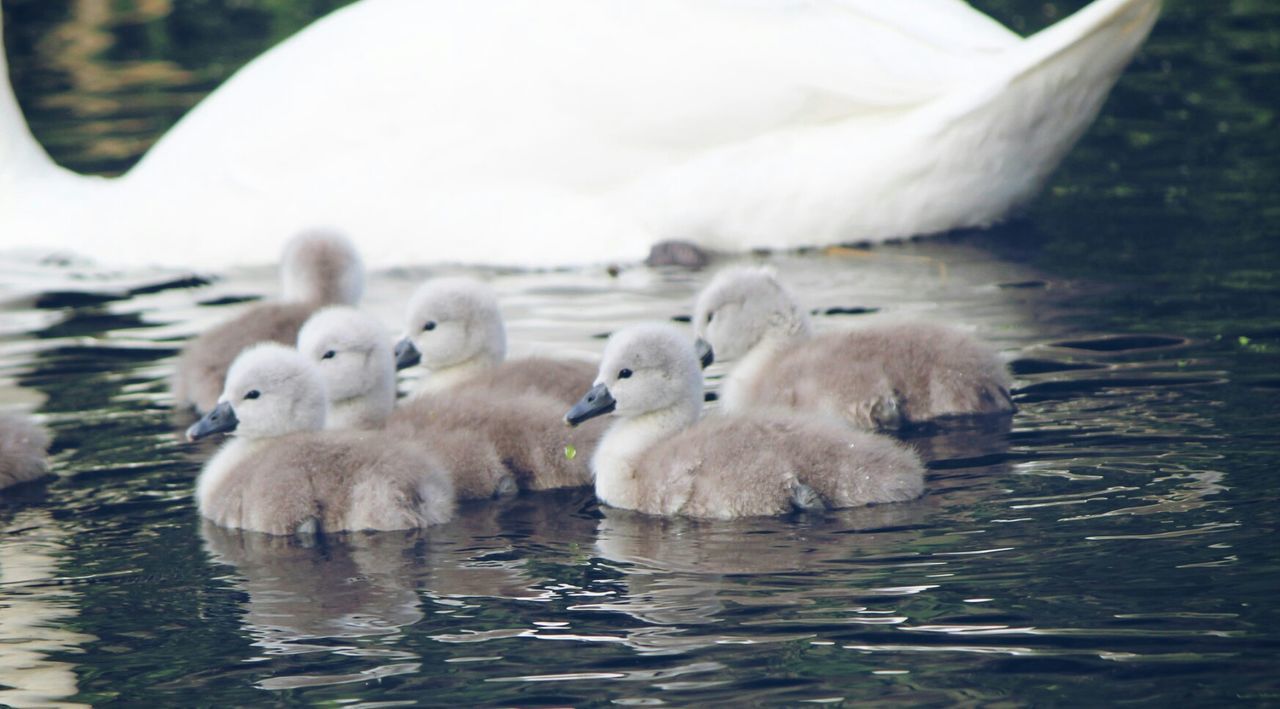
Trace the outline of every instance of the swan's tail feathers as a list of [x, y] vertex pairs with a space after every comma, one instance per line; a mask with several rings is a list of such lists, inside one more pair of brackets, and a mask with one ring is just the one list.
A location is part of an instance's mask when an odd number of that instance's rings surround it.
[[967, 172], [1000, 178], [985, 183], [1006, 190], [1007, 194], [989, 195], [990, 214], [972, 214], [968, 226], [984, 226], [1002, 218], [1006, 212], [1036, 195], [1050, 174], [1092, 123], [1121, 73], [1145, 41], [1159, 14], [1162, 0], [1098, 0], [1010, 49], [1000, 71], [987, 74], [939, 99], [916, 115], [916, 138], [935, 145], [951, 144], [949, 154], [967, 156]]

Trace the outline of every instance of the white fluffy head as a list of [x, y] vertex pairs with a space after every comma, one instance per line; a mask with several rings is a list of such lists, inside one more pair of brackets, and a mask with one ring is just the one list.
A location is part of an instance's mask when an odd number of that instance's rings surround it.
[[332, 306], [319, 311], [310, 317], [298, 333], [297, 350], [316, 366], [323, 380], [331, 402], [336, 404], [355, 399], [390, 396], [394, 400], [395, 378], [395, 365], [389, 335], [375, 318], [349, 306]]
[[627, 418], [676, 407], [692, 408], [700, 411], [703, 399], [703, 382], [701, 366], [692, 341], [685, 333], [673, 326], [665, 324], [647, 324], [625, 328], [611, 336], [605, 348], [596, 383], [605, 385], [615, 402], [615, 414]]
[[733, 268], [719, 272], [698, 296], [693, 317], [695, 332], [712, 346], [716, 360], [733, 360], [741, 357], [767, 337], [786, 339], [809, 336], [811, 329], [809, 317], [790, 292], [777, 278], [771, 268]]
[[496, 363], [504, 360], [506, 352], [505, 328], [494, 291], [486, 285], [473, 279], [458, 277], [431, 280], [419, 287], [410, 299], [406, 323], [406, 335], [411, 339], [421, 355], [422, 365], [428, 369], [443, 369], [469, 361], [481, 355]]
[[313, 365], [296, 350], [276, 343], [260, 343], [241, 352], [231, 365], [219, 403], [229, 403], [238, 422], [235, 431], [238, 436], [249, 439], [269, 438], [302, 431], [322, 430], [324, 426], [327, 404], [323, 381]]
[[341, 304], [354, 305], [360, 300], [364, 289], [364, 267], [360, 256], [351, 241], [340, 233], [320, 230], [313, 230], [300, 233], [285, 244], [281, 262], [282, 297], [285, 301], [324, 304]]

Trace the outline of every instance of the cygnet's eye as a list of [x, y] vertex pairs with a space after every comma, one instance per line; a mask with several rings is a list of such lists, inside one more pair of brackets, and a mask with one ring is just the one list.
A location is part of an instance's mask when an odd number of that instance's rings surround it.
[[423, 327], [423, 331], [431, 331], [435, 329], [438, 324], [434, 321], [427, 321]]
[[328, 350], [322, 355], [321, 359], [333, 359], [336, 355], [336, 350]]
[[261, 395], [260, 391], [255, 389], [256, 390], [251, 390], [244, 395], [244, 399], [249, 400], [254, 399], [258, 399]]
[[706, 316], [705, 321], [708, 325], [712, 322], [714, 315], [714, 311], [709, 311]]
[[631, 369], [627, 368], [622, 368], [618, 373], [618, 378], [623, 379], [630, 378], [633, 373]]

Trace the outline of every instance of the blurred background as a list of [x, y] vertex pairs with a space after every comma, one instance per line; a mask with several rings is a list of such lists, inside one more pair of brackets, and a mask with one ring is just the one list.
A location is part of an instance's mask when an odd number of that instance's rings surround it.
[[[1233, 301], [1243, 292], [1278, 291], [1276, 226], [1280, 212], [1273, 186], [1280, 184], [1280, 133], [1275, 128], [1280, 75], [1280, 4], [1266, 0], [1166, 0], [1163, 14], [1149, 42], [1119, 83], [1097, 123], [1070, 155], [1027, 215], [1043, 233], [994, 246], [1033, 250], [1026, 258], [1066, 274], [1184, 279], [1229, 290]], [[241, 66], [323, 14], [348, 3], [339, 0], [4, 0], [4, 35], [15, 90], [37, 138], [59, 163], [82, 172], [116, 175], [128, 169], [167, 128]], [[974, 0], [974, 6], [1022, 34], [1033, 33], [1087, 4], [1082, 0]], [[1233, 307], [1261, 308], [1263, 302], [1237, 303]]]

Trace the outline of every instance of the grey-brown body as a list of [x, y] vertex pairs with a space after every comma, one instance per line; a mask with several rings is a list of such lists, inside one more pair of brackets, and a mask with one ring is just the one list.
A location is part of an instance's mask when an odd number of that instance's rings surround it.
[[628, 488], [628, 508], [649, 514], [718, 519], [788, 514], [797, 508], [796, 497], [801, 484], [817, 494], [818, 500], [809, 500], [807, 506], [833, 509], [912, 500], [923, 493], [923, 468], [914, 454], [885, 436], [853, 430], [837, 422], [793, 415], [750, 414], [741, 416], [712, 416], [646, 450], [635, 462], [631, 480], [621, 484]]
[[631, 326], [616, 333], [608, 340], [595, 385], [565, 416], [572, 425], [610, 412], [616, 420], [599, 442], [592, 462], [597, 498], [611, 506], [657, 515], [717, 519], [779, 515], [798, 509], [840, 508], [911, 500], [924, 491], [924, 468], [916, 454], [884, 435], [854, 430], [833, 418], [779, 410], [701, 418], [703, 381], [700, 360], [689, 337], [668, 324]]
[[596, 373], [596, 365], [584, 361], [555, 359], [544, 357], [524, 357], [505, 361], [477, 374], [470, 380], [455, 388], [459, 390], [480, 389], [519, 394], [530, 392], [550, 397], [563, 406], [572, 406], [591, 385]]
[[[420, 395], [398, 406], [388, 424], [388, 431], [408, 430], [430, 442], [447, 443], [449, 459], [462, 459], [464, 465], [475, 466], [474, 461], [465, 461], [467, 452], [454, 443], [460, 433], [469, 432], [475, 435], [479, 451], [485, 458], [495, 453], [501, 464], [501, 471], [511, 475], [520, 490], [542, 490], [591, 485], [590, 460], [603, 429], [599, 423], [572, 429], [564, 425], [561, 416], [565, 407], [559, 401], [533, 391], [505, 393], [480, 389], [469, 389], [461, 392]], [[458, 483], [461, 489], [472, 483]]]
[[48, 474], [47, 451], [51, 440], [47, 431], [26, 417], [13, 414], [0, 414], [0, 488], [35, 480]]
[[741, 383], [743, 406], [781, 406], [836, 415], [860, 429], [893, 428], [902, 423], [919, 423], [947, 416], [1004, 413], [1014, 410], [1009, 391], [1011, 380], [1006, 367], [994, 351], [959, 329], [931, 323], [916, 322], [868, 326], [848, 331], [824, 334], [800, 342], [775, 354], [751, 381]]
[[496, 445], [484, 431], [467, 428], [436, 427], [414, 423], [408, 415], [387, 421], [386, 431], [398, 438], [423, 447], [438, 459], [452, 477], [456, 498], [461, 501], [493, 499], [514, 492], [517, 486]]
[[758, 406], [780, 406], [838, 416], [855, 427], [870, 430], [895, 427], [951, 415], [1005, 413], [1014, 410], [1009, 393], [1010, 375], [996, 352], [967, 333], [952, 327], [928, 322], [902, 322], [869, 325], [844, 332], [814, 335], [808, 312], [769, 268], [731, 268], [717, 274], [698, 296], [692, 319], [697, 335], [709, 343], [717, 361], [738, 361], [720, 388], [720, 401], [727, 410], [740, 412]]
[[179, 357], [172, 383], [172, 391], [179, 404], [190, 404], [202, 412], [212, 409], [221, 393], [227, 371], [237, 355], [247, 347], [259, 342], [276, 342], [292, 346], [304, 322], [321, 306], [314, 303], [262, 303], [251, 307], [236, 317], [207, 330], [189, 343]]
[[259, 441], [232, 440], [207, 465], [196, 492], [200, 513], [218, 525], [280, 535], [308, 532], [409, 529], [444, 523], [452, 517], [454, 501], [452, 486], [438, 461], [432, 460], [419, 448], [378, 432], [329, 431], [325, 432], [301, 432]]

